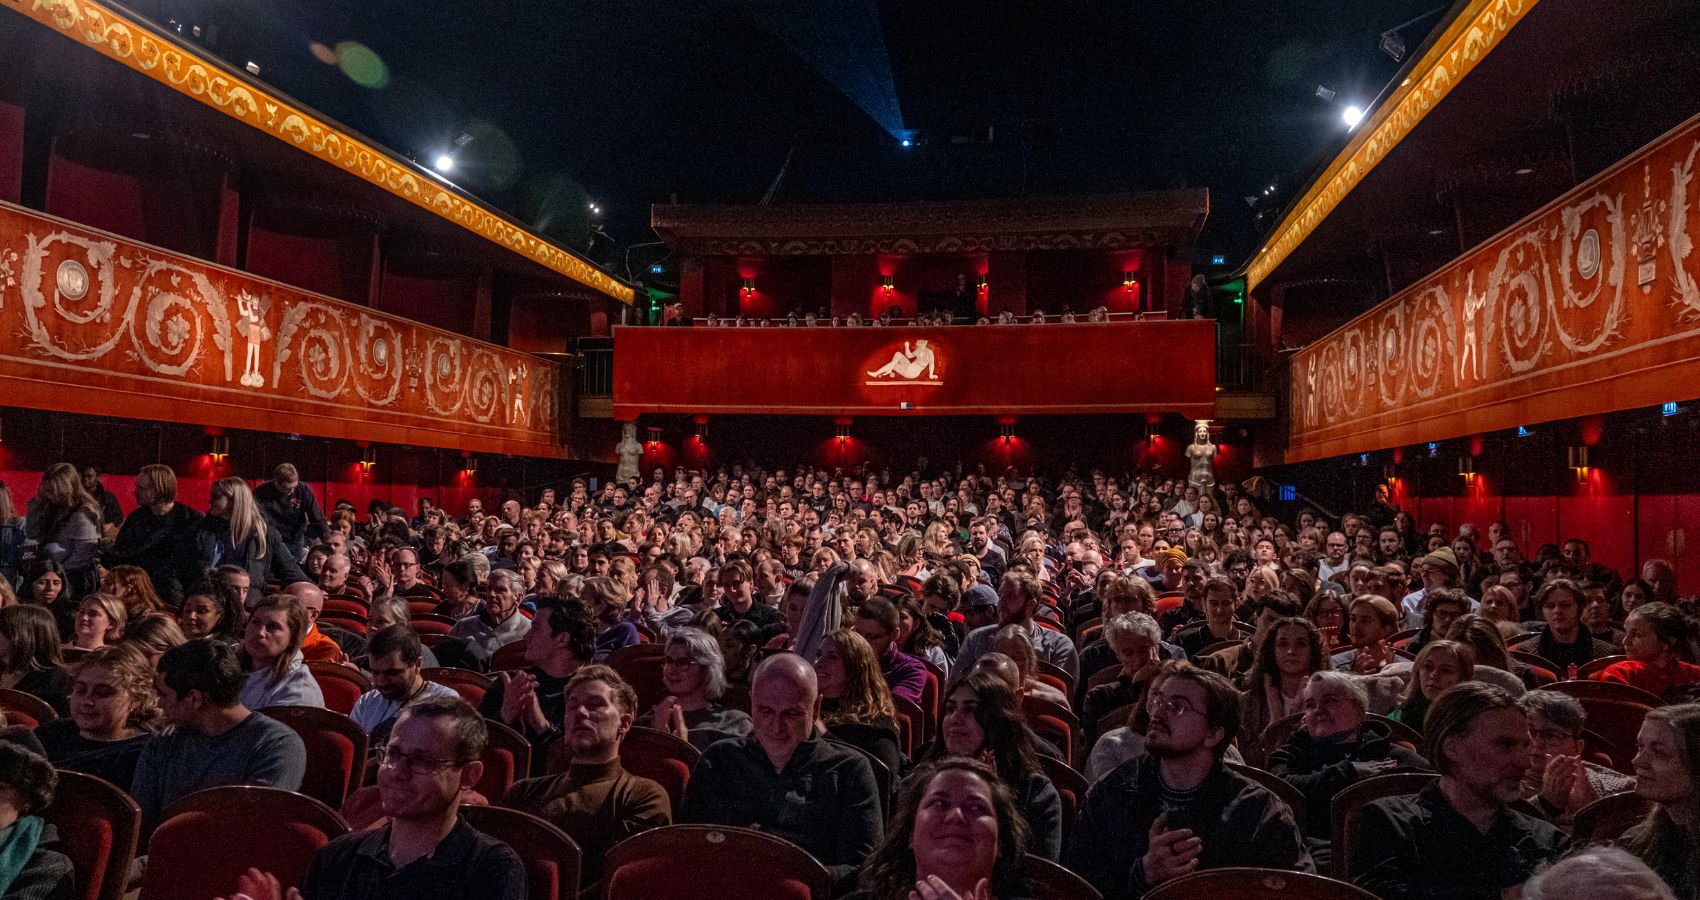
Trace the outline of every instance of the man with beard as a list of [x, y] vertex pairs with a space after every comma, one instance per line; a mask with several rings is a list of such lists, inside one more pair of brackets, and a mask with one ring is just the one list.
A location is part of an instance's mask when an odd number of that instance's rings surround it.
[[406, 625], [396, 624], [384, 628], [373, 635], [369, 644], [369, 669], [373, 688], [357, 700], [349, 717], [371, 736], [371, 744], [382, 747], [395, 720], [405, 708], [416, 701], [437, 697], [453, 698], [458, 695], [452, 688], [424, 680], [421, 673], [423, 649], [418, 636]]
[[510, 788], [504, 804], [541, 817], [565, 831], [581, 847], [583, 864], [582, 882], [588, 886], [599, 881], [602, 861], [609, 849], [623, 839], [647, 829], [669, 825], [672, 819], [669, 797], [659, 783], [627, 773], [619, 761], [620, 743], [633, 725], [637, 700], [634, 689], [612, 669], [601, 664], [580, 668], [566, 684], [564, 734], [553, 750], [567, 758], [564, 766], [556, 774], [519, 781]]
[[1253, 781], [1224, 767], [1222, 756], [1235, 737], [1240, 723], [1239, 694], [1223, 676], [1181, 663], [1167, 663], [1157, 674], [1147, 704], [1149, 719], [1145, 753], [1120, 765], [1087, 791], [1064, 863], [1091, 882], [1107, 900], [1132, 900], [1164, 882], [1200, 870], [1232, 865], [1311, 872], [1314, 868], [1287, 804]]
[[[1071, 678], [1078, 678], [1079, 656], [1073, 642], [1062, 634], [1037, 626], [1035, 620], [1043, 590], [1041, 582], [1034, 575], [1017, 571], [1004, 576], [997, 597], [997, 622], [971, 631], [965, 639], [952, 671], [963, 672], [969, 671], [977, 659], [993, 649], [998, 631], [1009, 625], [1023, 625], [1027, 630], [1037, 658], [1058, 666], [1068, 673]], [[978, 587], [968, 592], [969, 606], [977, 606]]]
[[1369, 803], [1363, 810], [1353, 866], [1357, 884], [1388, 900], [1424, 897], [1512, 897], [1538, 866], [1566, 855], [1570, 841], [1557, 827], [1508, 806], [1523, 797], [1523, 784], [1532, 759], [1528, 716], [1512, 697], [1500, 688], [1477, 682], [1464, 682], [1439, 697], [1425, 717], [1426, 756], [1440, 772], [1440, 779], [1414, 795], [1386, 798]]

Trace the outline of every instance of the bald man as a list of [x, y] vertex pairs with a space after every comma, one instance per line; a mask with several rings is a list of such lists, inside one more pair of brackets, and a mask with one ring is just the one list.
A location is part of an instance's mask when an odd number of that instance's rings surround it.
[[867, 759], [858, 751], [816, 736], [820, 699], [814, 668], [797, 654], [780, 653], [761, 662], [751, 684], [753, 735], [716, 742], [706, 749], [694, 769], [677, 820], [681, 822], [753, 827], [797, 843], [828, 867], [837, 883], [847, 886], [881, 836], [881, 809], [876, 782]]
[[[365, 660], [367, 647], [365, 639], [351, 631], [333, 626], [321, 627], [318, 621], [326, 600], [326, 591], [310, 582], [297, 582], [288, 586], [285, 591], [301, 600], [308, 613], [310, 625], [302, 643], [302, 654], [307, 661], [360, 662]], [[328, 633], [332, 627], [337, 634]]]
[[845, 581], [851, 607], [859, 606], [863, 602], [877, 594], [880, 585], [879, 570], [867, 559], [855, 559], [849, 563], [850, 571]]

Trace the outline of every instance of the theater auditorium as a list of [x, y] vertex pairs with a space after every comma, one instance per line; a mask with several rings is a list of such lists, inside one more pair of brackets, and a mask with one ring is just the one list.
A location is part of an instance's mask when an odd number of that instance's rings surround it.
[[1696, 900], [1700, 890], [1700, 10], [1687, 0], [1385, 0], [1375, 3], [1028, 4], [1007, 2], [435, 3], [0, 0], [0, 834], [0, 900], [1135, 900]]

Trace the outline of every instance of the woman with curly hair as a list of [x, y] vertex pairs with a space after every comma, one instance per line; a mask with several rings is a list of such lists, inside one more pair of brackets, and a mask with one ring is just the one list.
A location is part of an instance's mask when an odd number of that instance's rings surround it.
[[100, 592], [112, 595], [124, 603], [129, 619], [136, 619], [149, 613], [164, 611], [165, 605], [158, 595], [149, 574], [139, 566], [129, 565], [118, 565], [109, 570], [100, 585]]
[[860, 748], [884, 763], [894, 776], [901, 771], [903, 757], [898, 745], [899, 738], [894, 701], [871, 645], [854, 630], [846, 628], [828, 633], [819, 648], [815, 665], [822, 703], [821, 719], [828, 736]]
[[158, 696], [154, 686], [152, 665], [138, 647], [125, 644], [94, 650], [77, 665], [71, 695], [71, 716], [44, 723], [34, 732], [56, 767], [98, 776], [127, 791], [131, 785], [137, 760], [152, 734], [151, 729], [160, 713]]
[[1007, 900], [1027, 894], [1022, 874], [1022, 859], [1027, 847], [1027, 830], [1010, 791], [987, 764], [972, 759], [950, 758], [926, 765], [907, 781], [884, 839], [863, 864], [860, 879], [864, 889], [847, 896], [853, 900], [906, 900], [917, 897]]

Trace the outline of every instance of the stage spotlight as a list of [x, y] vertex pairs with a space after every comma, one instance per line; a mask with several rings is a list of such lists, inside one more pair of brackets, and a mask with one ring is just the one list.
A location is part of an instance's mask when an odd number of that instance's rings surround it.
[[1348, 105], [1342, 111], [1342, 119], [1348, 128], [1355, 128], [1361, 121], [1364, 115], [1364, 111], [1356, 105]]

